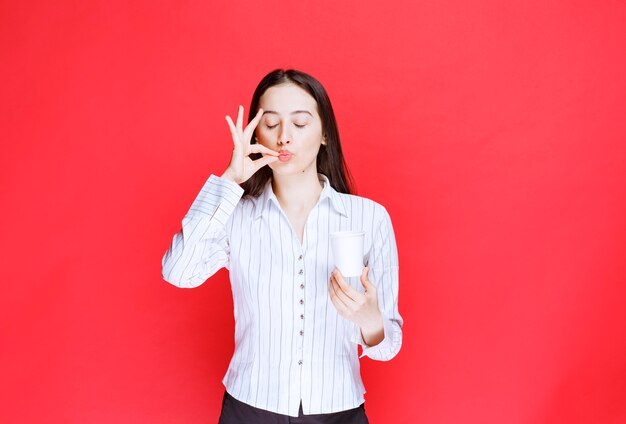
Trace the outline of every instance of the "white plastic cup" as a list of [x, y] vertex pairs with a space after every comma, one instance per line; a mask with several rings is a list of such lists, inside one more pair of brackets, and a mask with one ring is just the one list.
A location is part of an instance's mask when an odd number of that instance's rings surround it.
[[365, 233], [356, 231], [342, 231], [330, 233], [331, 245], [335, 265], [344, 277], [353, 277], [360, 276], [364, 267], [363, 261], [364, 251], [364, 239]]

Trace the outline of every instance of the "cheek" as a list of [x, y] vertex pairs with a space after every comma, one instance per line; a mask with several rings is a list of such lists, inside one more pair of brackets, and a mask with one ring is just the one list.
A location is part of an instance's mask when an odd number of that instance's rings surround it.
[[319, 148], [321, 145], [323, 137], [322, 137], [321, 133], [316, 132], [314, 133], [308, 134], [305, 140], [306, 144], [311, 148]]
[[264, 145], [268, 143], [267, 142], [268, 138], [266, 133], [261, 130], [256, 130], [258, 131], [255, 131], [254, 135], [257, 141], [257, 143]]

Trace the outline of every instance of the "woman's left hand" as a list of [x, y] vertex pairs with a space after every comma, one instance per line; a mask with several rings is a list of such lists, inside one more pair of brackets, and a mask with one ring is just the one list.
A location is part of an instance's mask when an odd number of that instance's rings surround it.
[[364, 340], [368, 346], [372, 346], [376, 345], [382, 341], [384, 337], [384, 331], [382, 315], [378, 307], [377, 291], [375, 286], [369, 281], [368, 276], [369, 268], [365, 267], [360, 277], [361, 283], [366, 291], [362, 294], [345, 281], [339, 270], [335, 269], [330, 276], [329, 293], [331, 301], [341, 316], [353, 322], [359, 326]]

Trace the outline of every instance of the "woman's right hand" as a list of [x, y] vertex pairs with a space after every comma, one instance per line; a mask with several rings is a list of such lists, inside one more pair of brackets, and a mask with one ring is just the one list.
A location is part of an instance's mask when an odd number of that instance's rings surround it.
[[[236, 124], [233, 121], [230, 116], [225, 116], [230, 128], [234, 146], [230, 164], [222, 176], [239, 184], [243, 183], [262, 167], [278, 160], [278, 153], [258, 143], [251, 144], [250, 141], [256, 127], [260, 121], [263, 114], [263, 110], [259, 109], [258, 113], [243, 130], [243, 119], [244, 111], [243, 106], [239, 106], [238, 114]], [[248, 156], [253, 153], [260, 153], [265, 156], [255, 160], [253, 160]]]

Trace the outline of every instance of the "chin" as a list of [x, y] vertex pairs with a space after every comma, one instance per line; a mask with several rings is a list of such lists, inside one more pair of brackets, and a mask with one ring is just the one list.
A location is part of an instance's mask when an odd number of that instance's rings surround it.
[[296, 167], [289, 163], [282, 163], [276, 162], [268, 165], [274, 174], [279, 175], [286, 175], [293, 174], [298, 172]]
[[304, 167], [300, 164], [293, 162], [288, 162], [284, 163], [280, 162], [275, 162], [268, 165], [271, 169], [274, 175], [279, 175], [283, 176], [292, 175], [301, 175], [308, 170], [308, 167]]

